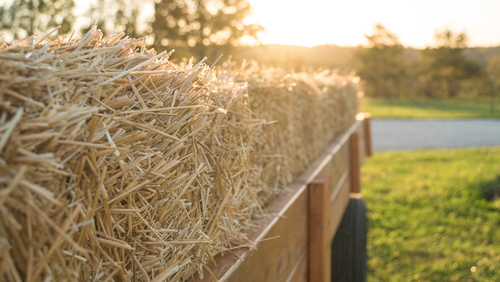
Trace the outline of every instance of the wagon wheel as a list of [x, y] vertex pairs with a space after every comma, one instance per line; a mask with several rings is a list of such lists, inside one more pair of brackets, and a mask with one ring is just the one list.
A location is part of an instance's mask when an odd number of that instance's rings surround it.
[[366, 231], [367, 231], [366, 222], [366, 206], [363, 197], [350, 197], [348, 206], [345, 211], [343, 218], [332, 243], [332, 278], [331, 282], [365, 282], [367, 278]]

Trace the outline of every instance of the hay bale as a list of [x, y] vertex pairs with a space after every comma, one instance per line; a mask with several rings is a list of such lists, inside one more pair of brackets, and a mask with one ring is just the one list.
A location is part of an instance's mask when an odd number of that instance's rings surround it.
[[335, 72], [326, 71], [315, 73], [306, 73], [290, 74], [281, 69], [260, 69], [255, 65], [243, 79], [249, 81], [249, 95], [252, 109], [260, 118], [278, 122], [265, 128], [262, 140], [266, 141], [262, 150], [263, 161], [258, 166], [264, 168], [260, 178], [270, 187], [268, 191], [273, 192], [265, 198], [272, 199], [279, 193], [313, 161], [320, 155], [339, 133], [347, 128], [354, 122], [357, 111], [356, 86], [352, 81], [352, 77], [340, 76]]
[[252, 224], [252, 215], [263, 212], [266, 203], [282, 190], [334, 137], [355, 118], [355, 89], [344, 78], [324, 75], [320, 78], [305, 74], [284, 77], [281, 71], [249, 71], [236, 75], [227, 67], [217, 72], [202, 62], [174, 65], [168, 61], [170, 53], [148, 50], [143, 40], [131, 39], [121, 34], [106, 37], [94, 27], [80, 39], [38, 40], [33, 37], [0, 46], [0, 270], [0, 277], [8, 281], [42, 281], [46, 279], [76, 281], [183, 281], [202, 269], [218, 253], [240, 247], [254, 247], [242, 232]]

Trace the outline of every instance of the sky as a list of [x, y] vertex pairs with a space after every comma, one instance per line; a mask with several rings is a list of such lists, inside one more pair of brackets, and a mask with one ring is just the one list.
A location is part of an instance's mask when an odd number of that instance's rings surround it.
[[308, 0], [248, 0], [254, 8], [254, 13], [247, 22], [257, 22], [266, 28], [266, 32], [260, 36], [263, 44], [284, 44], [289, 45], [312, 46], [324, 44], [334, 44], [342, 46], [353, 46], [367, 43], [363, 34], [371, 34], [374, 23], [381, 23], [390, 31], [398, 36], [402, 44], [407, 47], [423, 48], [434, 44], [434, 34], [437, 29], [449, 28], [455, 31], [466, 31], [469, 36], [469, 46], [500, 46], [500, 0], [417, 0]]
[[[447, 28], [457, 31], [466, 31], [469, 36], [469, 46], [500, 46], [500, 0], [339, 0], [248, 0], [254, 9], [254, 14], [248, 18], [245, 22], [257, 22], [266, 28], [266, 32], [260, 35], [261, 43], [307, 46], [314, 46], [324, 44], [334, 44], [342, 46], [354, 46], [367, 43], [364, 34], [371, 34], [374, 23], [381, 23], [391, 32], [397, 35], [405, 47], [423, 48], [434, 44], [434, 35], [436, 30]], [[81, 15], [90, 0], [76, 0], [77, 15]], [[13, 0], [0, 0], [1, 5]], [[82, 20], [85, 25], [90, 24]], [[82, 23], [77, 22], [79, 28]]]

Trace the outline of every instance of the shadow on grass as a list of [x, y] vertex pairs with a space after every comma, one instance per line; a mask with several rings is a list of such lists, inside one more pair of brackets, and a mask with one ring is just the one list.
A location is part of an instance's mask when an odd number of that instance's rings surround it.
[[486, 182], [481, 183], [480, 187], [482, 192], [485, 199], [489, 201], [493, 201], [496, 198], [500, 197], [500, 174], [496, 179]]

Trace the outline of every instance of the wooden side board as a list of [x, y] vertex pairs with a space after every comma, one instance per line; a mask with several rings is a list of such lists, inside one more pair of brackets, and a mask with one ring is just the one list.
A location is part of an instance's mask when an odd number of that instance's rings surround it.
[[304, 282], [309, 281], [308, 273], [309, 271], [308, 260], [309, 262], [308, 255], [308, 251], [306, 250], [301, 257], [297, 263], [296, 266], [291, 274], [287, 280], [287, 282]]
[[307, 212], [308, 206], [308, 199], [307, 190], [303, 189], [298, 196], [279, 220], [274, 225], [269, 231], [265, 238], [260, 241], [257, 247], [257, 251], [251, 253], [231, 275], [227, 277], [226, 281], [232, 281], [236, 282], [241, 281], [257, 282], [264, 281], [287, 281], [290, 276], [293, 276], [294, 269], [308, 250], [308, 216]]
[[[311, 263], [312, 255], [310, 245], [314, 244], [311, 236], [311, 217], [309, 213], [311, 207], [316, 205], [316, 201], [311, 196], [311, 190], [307, 188], [312, 181], [324, 186], [323, 192], [326, 196], [322, 198], [324, 207], [328, 210], [323, 219], [322, 228], [327, 231], [325, 236], [332, 238], [339, 224], [347, 205], [352, 184], [352, 146], [359, 146], [358, 158], [354, 163], [361, 164], [367, 154], [370, 144], [365, 144], [369, 139], [366, 134], [365, 119], [365, 114], [358, 114], [353, 125], [336, 139], [319, 158], [315, 161], [289, 186], [287, 190], [268, 205], [267, 210], [271, 216], [256, 221], [257, 228], [247, 231], [247, 236], [256, 243], [257, 249], [253, 250], [245, 248], [238, 249], [215, 256], [216, 265], [210, 263], [208, 266], [219, 281], [310, 281], [322, 281], [320, 280], [311, 280]], [[197, 275], [191, 279], [192, 282], [203, 281], [214, 281], [211, 275], [205, 270], [203, 280]], [[319, 175], [326, 175], [328, 180], [326, 184], [314, 179]], [[354, 145], [350, 136], [354, 133], [359, 134], [358, 144]]]

